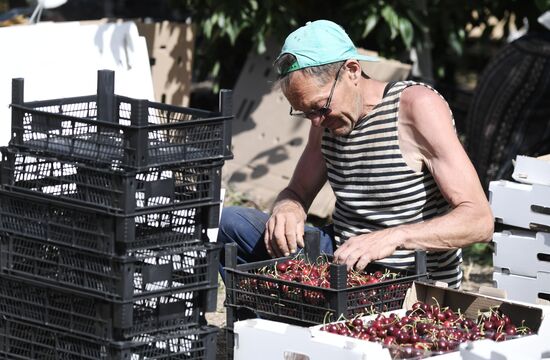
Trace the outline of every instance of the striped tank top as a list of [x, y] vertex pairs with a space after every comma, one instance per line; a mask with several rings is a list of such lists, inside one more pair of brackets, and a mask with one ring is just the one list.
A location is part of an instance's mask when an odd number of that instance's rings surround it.
[[[334, 230], [336, 243], [339, 244], [351, 237], [397, 225], [417, 223], [445, 213], [449, 210], [449, 206], [439, 190], [431, 173], [427, 169], [417, 173], [406, 164], [399, 147], [397, 126], [400, 97], [405, 88], [415, 85], [423, 85], [436, 92], [427, 85], [410, 81], [391, 83], [386, 87], [382, 101], [374, 107], [368, 115], [359, 122], [348, 136], [335, 136], [325, 129], [322, 140], [322, 152], [326, 162], [328, 173], [328, 180], [336, 196], [336, 203], [333, 215]], [[461, 264], [462, 260], [461, 249], [437, 252], [427, 252], [427, 268], [433, 280], [448, 282], [449, 287], [459, 288], [462, 278]], [[396, 250], [392, 256], [376, 262], [400, 268], [414, 269], [414, 252], [407, 250]]]

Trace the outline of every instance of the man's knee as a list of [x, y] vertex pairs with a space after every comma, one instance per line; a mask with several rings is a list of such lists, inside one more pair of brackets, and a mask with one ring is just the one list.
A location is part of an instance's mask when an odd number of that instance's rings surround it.
[[258, 210], [244, 207], [233, 206], [231, 207], [227, 207], [223, 209], [219, 227], [219, 232], [218, 241], [228, 242], [228, 239], [232, 239], [236, 237], [250, 236], [253, 233], [263, 232], [267, 219], [267, 215]]

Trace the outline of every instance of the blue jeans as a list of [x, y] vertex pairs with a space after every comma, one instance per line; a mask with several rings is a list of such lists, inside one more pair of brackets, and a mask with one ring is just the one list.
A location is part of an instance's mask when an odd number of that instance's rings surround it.
[[[271, 258], [267, 251], [263, 240], [265, 229], [265, 225], [270, 215], [256, 209], [240, 207], [227, 207], [223, 209], [218, 232], [217, 242], [226, 244], [235, 242], [237, 245], [237, 263], [240, 264], [266, 260]], [[332, 229], [332, 225], [320, 228], [309, 226], [304, 227], [306, 231], [316, 230], [320, 232], [321, 253], [332, 254], [334, 250], [334, 238]], [[223, 249], [221, 255], [221, 266], [223, 267], [225, 263], [225, 249]], [[224, 277], [224, 272], [220, 271], [222, 277]]]

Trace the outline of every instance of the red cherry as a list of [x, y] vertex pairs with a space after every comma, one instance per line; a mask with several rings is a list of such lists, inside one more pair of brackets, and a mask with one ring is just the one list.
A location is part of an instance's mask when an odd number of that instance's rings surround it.
[[281, 273], [285, 273], [289, 267], [288, 262], [281, 262], [276, 265], [276, 267], [277, 271]]
[[394, 343], [395, 343], [395, 337], [391, 336], [386, 336], [383, 341], [384, 344], [386, 345], [390, 345]]
[[361, 319], [357, 318], [352, 321], [352, 326], [358, 328], [363, 328], [363, 321]]
[[505, 333], [510, 336], [513, 336], [517, 334], [517, 330], [515, 326], [513, 325], [509, 325], [505, 327]]

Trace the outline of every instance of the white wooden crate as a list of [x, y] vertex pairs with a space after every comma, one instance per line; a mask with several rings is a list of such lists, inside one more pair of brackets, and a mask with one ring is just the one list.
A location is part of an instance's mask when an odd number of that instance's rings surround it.
[[535, 158], [527, 156], [523, 156], [517, 155], [513, 175], [512, 176], [516, 181], [531, 184], [538, 184], [550, 186], [550, 156], [546, 155], [544, 158]]
[[378, 344], [365, 341], [359, 342], [342, 336], [338, 337], [313, 337], [309, 328], [301, 327], [278, 322], [260, 319], [252, 319], [235, 322], [234, 327], [235, 339], [234, 360], [306, 360], [329, 359], [364, 360], [390, 360], [389, 354]]
[[538, 272], [535, 277], [530, 277], [511, 274], [504, 272], [499, 268], [495, 268], [493, 275], [493, 279], [496, 287], [505, 291], [508, 299], [535, 304], [540, 303], [549, 303], [548, 299], [550, 296], [550, 273], [542, 272]]
[[493, 238], [494, 246], [493, 263], [494, 267], [507, 270], [511, 274], [530, 277], [536, 277], [538, 272], [546, 272], [550, 273], [550, 233], [544, 232], [537, 232], [517, 230], [507, 230], [499, 233], [494, 233]]
[[496, 221], [505, 224], [519, 227], [529, 229], [543, 230], [550, 229], [550, 214], [545, 214], [544, 211], [550, 209], [550, 186], [546, 186], [537, 184], [523, 184], [502, 180], [497, 181], [492, 181], [489, 186], [489, 199], [492, 211]]

